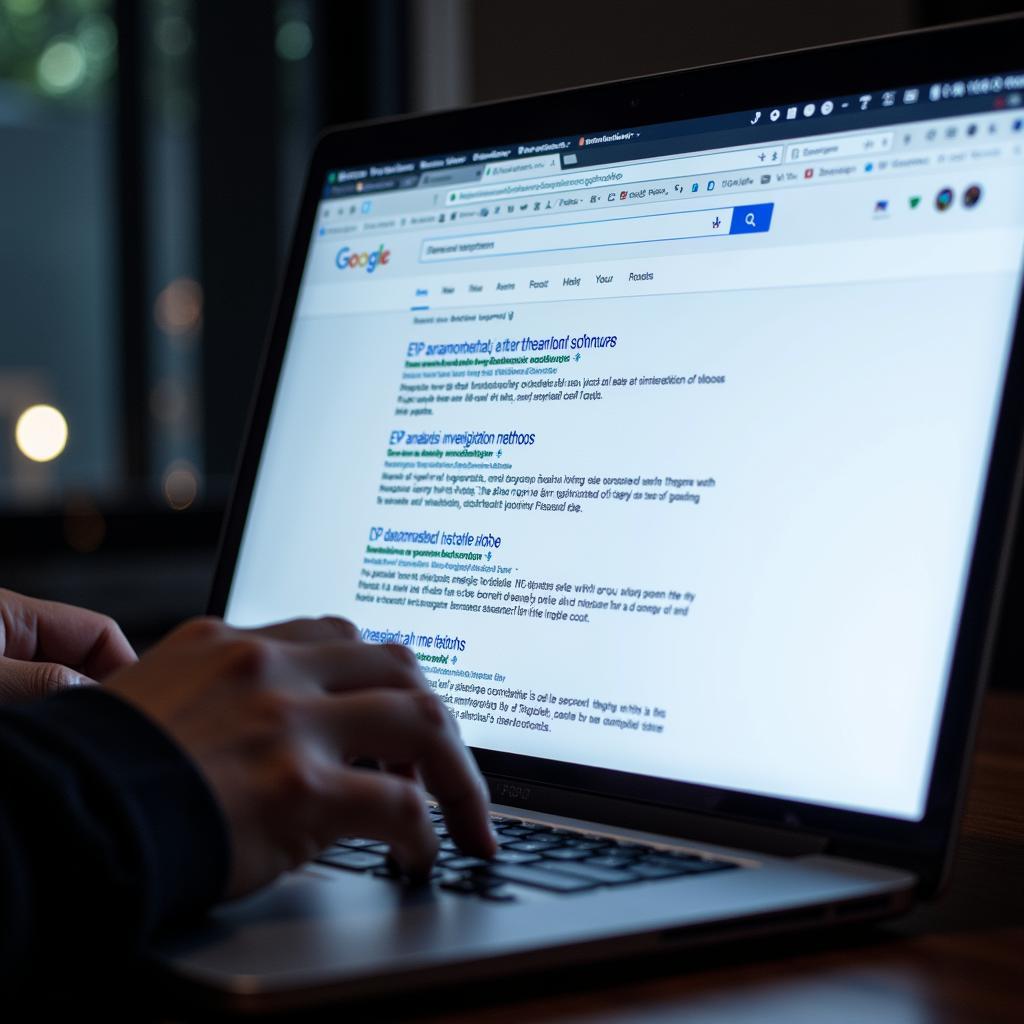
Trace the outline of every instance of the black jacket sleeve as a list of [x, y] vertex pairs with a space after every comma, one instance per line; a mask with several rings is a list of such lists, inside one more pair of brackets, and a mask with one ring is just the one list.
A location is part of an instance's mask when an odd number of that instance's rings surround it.
[[228, 835], [220, 806], [195, 766], [169, 736], [130, 704], [98, 687], [87, 687], [0, 710], [0, 990], [12, 987], [45, 963], [52, 969], [72, 958], [80, 967], [115, 970], [137, 955], [157, 925], [199, 913], [223, 895], [228, 871]]

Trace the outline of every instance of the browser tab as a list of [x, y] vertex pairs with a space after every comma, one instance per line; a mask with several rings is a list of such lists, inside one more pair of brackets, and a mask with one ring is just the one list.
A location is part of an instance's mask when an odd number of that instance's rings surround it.
[[483, 166], [471, 166], [452, 167], [441, 170], [428, 170], [421, 174], [420, 179], [421, 186], [445, 186], [465, 182], [478, 181], [482, 178]]
[[502, 181], [537, 177], [560, 169], [560, 160], [558, 154], [548, 154], [527, 158], [486, 164], [482, 170], [483, 179]]
[[615, 143], [630, 142], [640, 137], [640, 130], [629, 130], [591, 135], [580, 135], [578, 141], [579, 148], [597, 145], [606, 145], [610, 143]]
[[513, 150], [509, 148], [493, 149], [485, 151], [473, 152], [471, 156], [472, 163], [486, 163], [494, 161], [510, 159], [513, 155]]
[[575, 139], [563, 138], [539, 143], [521, 144], [516, 147], [517, 154], [524, 157], [557, 152], [571, 148], [575, 143]]
[[372, 165], [368, 168], [370, 177], [375, 178], [409, 174], [418, 171], [417, 161], [407, 161], [381, 165]]

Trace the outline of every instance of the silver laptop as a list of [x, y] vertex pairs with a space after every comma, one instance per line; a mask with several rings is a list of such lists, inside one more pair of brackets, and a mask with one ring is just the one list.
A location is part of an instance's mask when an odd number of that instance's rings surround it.
[[386, 848], [361, 835], [343, 836], [315, 862], [160, 943], [155, 956], [183, 984], [220, 1004], [258, 1010], [408, 991], [465, 979], [894, 914], [939, 888], [947, 868], [974, 713], [985, 672], [1016, 498], [1023, 409], [1018, 319], [1024, 234], [1024, 69], [1021, 20], [1012, 19], [792, 54], [328, 133], [315, 151], [225, 536], [211, 610], [244, 627], [299, 615], [341, 614], [357, 622], [366, 641], [405, 643], [452, 712], [490, 783], [501, 853], [486, 864], [459, 851], [434, 810], [442, 851], [432, 880], [414, 887], [391, 874]]

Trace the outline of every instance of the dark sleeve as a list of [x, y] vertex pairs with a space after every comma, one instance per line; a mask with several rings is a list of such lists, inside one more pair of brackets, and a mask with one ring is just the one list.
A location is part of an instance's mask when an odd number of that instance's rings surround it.
[[59, 977], [61, 964], [115, 968], [138, 954], [157, 925], [197, 914], [224, 895], [228, 866], [228, 833], [219, 805], [195, 766], [170, 737], [133, 706], [98, 687], [87, 687], [0, 710], [0, 991], [44, 963]]

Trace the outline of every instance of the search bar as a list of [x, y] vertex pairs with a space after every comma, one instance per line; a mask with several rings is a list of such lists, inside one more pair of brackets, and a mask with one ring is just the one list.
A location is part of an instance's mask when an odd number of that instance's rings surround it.
[[713, 236], [764, 233], [770, 230], [774, 203], [761, 203], [664, 214], [656, 214], [489, 232], [435, 237], [423, 239], [419, 259], [421, 263], [518, 255], [672, 241]]
[[688, 177], [762, 167], [778, 166], [785, 160], [785, 146], [769, 146], [653, 161], [631, 165], [608, 165], [592, 169], [581, 169], [569, 173], [504, 184], [483, 185], [451, 190], [446, 197], [446, 206], [452, 206], [504, 198], [514, 198], [572, 190], [606, 187], [616, 190], [625, 185], [674, 177]]
[[852, 136], [816, 138], [787, 144], [790, 161], [801, 161], [862, 156], [888, 151], [893, 146], [894, 132], [884, 132]]

